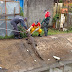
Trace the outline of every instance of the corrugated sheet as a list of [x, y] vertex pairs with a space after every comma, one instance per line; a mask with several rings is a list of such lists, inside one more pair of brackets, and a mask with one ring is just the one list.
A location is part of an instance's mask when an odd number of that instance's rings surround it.
[[19, 1], [20, 2], [20, 6], [22, 9], [23, 12], [24, 10], [24, 0], [16, 0], [14, 1]]
[[[19, 2], [6, 2], [6, 14], [14, 14], [14, 8], [15, 8], [15, 12], [16, 14], [20, 13], [20, 7]], [[5, 21], [5, 17], [0, 17], [0, 28], [4, 28], [6, 29], [6, 21], [7, 23], [7, 29], [9, 29], [13, 30], [13, 26], [10, 24], [10, 20], [7, 20]], [[1, 3], [0, 4], [0, 15], [3, 14], [5, 14], [5, 2]], [[2, 30], [0, 29], [0, 36], [5, 36], [6, 34], [6, 30]], [[7, 31], [7, 35], [9, 36], [14, 34], [13, 33], [12, 31]], [[6, 18], [9, 19], [13, 19], [14, 17], [14, 15], [12, 16], [7, 16]], [[4, 20], [2, 20], [3, 18]]]

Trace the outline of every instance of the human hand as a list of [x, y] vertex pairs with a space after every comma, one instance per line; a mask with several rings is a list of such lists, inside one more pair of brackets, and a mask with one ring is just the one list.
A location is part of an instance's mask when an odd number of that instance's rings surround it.
[[26, 31], [29, 32], [30, 32], [30, 28]]

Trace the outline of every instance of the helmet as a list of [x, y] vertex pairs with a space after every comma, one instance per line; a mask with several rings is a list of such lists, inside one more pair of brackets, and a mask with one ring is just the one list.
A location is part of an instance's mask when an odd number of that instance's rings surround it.
[[27, 18], [24, 18], [25, 21], [27, 21]]
[[46, 11], [48, 10], [44, 10], [44, 14]]
[[35, 22], [35, 25], [37, 25], [38, 21], [37, 19]]

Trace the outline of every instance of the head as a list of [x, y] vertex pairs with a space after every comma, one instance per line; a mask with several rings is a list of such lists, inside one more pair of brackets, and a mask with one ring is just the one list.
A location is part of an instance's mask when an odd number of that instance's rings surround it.
[[36, 20], [35, 23], [36, 26], [38, 24], [38, 20]]
[[24, 21], [27, 21], [27, 18], [24, 18]]
[[43, 11], [45, 12], [44, 13], [48, 11], [47, 9]]

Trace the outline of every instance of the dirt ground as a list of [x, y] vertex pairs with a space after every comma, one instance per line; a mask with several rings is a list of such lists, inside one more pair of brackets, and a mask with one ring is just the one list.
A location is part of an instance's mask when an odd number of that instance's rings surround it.
[[44, 37], [34, 37], [35, 40], [37, 44], [36, 48], [39, 53], [44, 60], [40, 60], [34, 53], [31, 47], [32, 47], [25, 38], [23, 39], [10, 39], [0, 40], [0, 67], [2, 67], [3, 72], [22, 72], [26, 71], [28, 72], [30, 70], [36, 69], [42, 67], [46, 66], [44, 65], [49, 65], [57, 62], [56, 61], [53, 57], [54, 56], [60, 57], [61, 61], [72, 60], [72, 33], [68, 33], [70, 34], [65, 34], [55, 35]]

